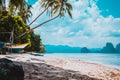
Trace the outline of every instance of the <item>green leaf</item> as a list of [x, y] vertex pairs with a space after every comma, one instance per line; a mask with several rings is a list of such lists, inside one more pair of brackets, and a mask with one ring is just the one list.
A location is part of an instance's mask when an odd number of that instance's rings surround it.
[[73, 9], [71, 4], [70, 3], [66, 3], [66, 7], [71, 10]]
[[71, 19], [72, 17], [72, 15], [69, 9], [67, 7], [66, 10], [67, 12], [70, 17]]

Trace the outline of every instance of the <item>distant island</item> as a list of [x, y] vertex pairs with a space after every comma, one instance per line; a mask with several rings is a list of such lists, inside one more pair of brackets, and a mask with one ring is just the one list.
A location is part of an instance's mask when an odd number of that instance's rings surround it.
[[116, 46], [115, 48], [111, 42], [107, 42], [105, 46], [102, 48], [94, 48], [80, 47], [72, 47], [64, 45], [45, 45], [46, 51], [46, 53], [120, 53], [120, 43], [116, 45]]
[[72, 47], [64, 45], [45, 45], [46, 51], [46, 53], [80, 53], [81, 49], [80, 47]]

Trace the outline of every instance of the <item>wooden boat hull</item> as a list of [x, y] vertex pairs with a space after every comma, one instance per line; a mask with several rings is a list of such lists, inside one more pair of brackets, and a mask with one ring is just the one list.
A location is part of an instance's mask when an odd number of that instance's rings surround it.
[[8, 46], [5, 47], [6, 51], [13, 52], [13, 53], [17, 53], [23, 50], [28, 44], [24, 44], [20, 45], [16, 45]]
[[4, 49], [8, 52], [18, 53], [24, 49], [22, 48], [6, 48]]

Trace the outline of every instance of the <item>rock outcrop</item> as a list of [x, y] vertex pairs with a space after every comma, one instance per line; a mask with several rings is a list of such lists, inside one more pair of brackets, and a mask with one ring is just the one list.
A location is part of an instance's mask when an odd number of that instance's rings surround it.
[[103, 50], [102, 48], [101, 52], [106, 53], [117, 53], [116, 49], [114, 48], [113, 44], [108, 42], [108, 44], [107, 42], [105, 47], [103, 47]]
[[83, 47], [82, 49], [81, 47], [81, 53], [89, 53], [90, 52], [87, 47]]
[[1, 58], [3, 59], [0, 59], [0, 80], [24, 80], [24, 72], [22, 66], [17, 64], [17, 63], [14, 62], [5, 58]]
[[118, 45], [117, 43], [116, 49], [120, 54], [120, 42]]

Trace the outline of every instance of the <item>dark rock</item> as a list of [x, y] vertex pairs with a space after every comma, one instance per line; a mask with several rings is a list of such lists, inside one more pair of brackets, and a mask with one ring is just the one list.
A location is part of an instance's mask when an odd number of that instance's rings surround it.
[[83, 47], [82, 49], [81, 47], [81, 53], [89, 53], [90, 52], [87, 47]]
[[5, 58], [1, 58], [3, 59], [0, 59], [0, 80], [24, 80], [24, 72], [22, 66], [17, 64], [17, 63], [14, 62]]
[[113, 44], [108, 42], [108, 44], [107, 42], [105, 47], [103, 47], [103, 50], [102, 48], [101, 52], [106, 53], [117, 53], [116, 49], [114, 48]]
[[120, 54], [120, 42], [118, 45], [117, 43], [116, 49]]

